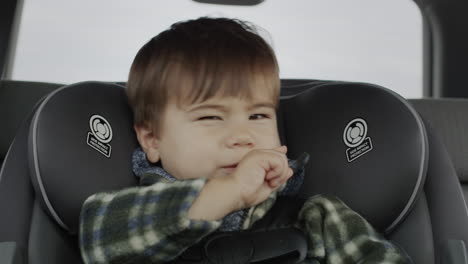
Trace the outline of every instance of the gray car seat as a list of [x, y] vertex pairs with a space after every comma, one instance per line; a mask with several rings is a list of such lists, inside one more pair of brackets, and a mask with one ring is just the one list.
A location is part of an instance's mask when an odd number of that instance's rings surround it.
[[[305, 150], [312, 156], [306, 168], [306, 178], [300, 194], [305, 197], [318, 193], [336, 195], [369, 220], [371, 224], [405, 250], [416, 263], [466, 263], [465, 245], [468, 240], [468, 220], [459, 183], [444, 147], [431, 130], [426, 131], [424, 123], [409, 104], [391, 91], [368, 84], [333, 82], [310, 82], [294, 86], [294, 94], [284, 89], [279, 112], [279, 128], [282, 139], [289, 147], [291, 157], [296, 157]], [[23, 125], [10, 150], [0, 173], [0, 207], [3, 213], [0, 219], [0, 263], [81, 263], [77, 242], [78, 216], [81, 204], [87, 196], [98, 191], [115, 190], [137, 184], [131, 172], [130, 156], [136, 144], [132, 129], [132, 117], [127, 105], [123, 87], [113, 84], [89, 82], [72, 85], [58, 90], [48, 96], [35, 110], [34, 114]], [[259, 224], [272, 225], [274, 216]], [[280, 215], [283, 209], [278, 205], [275, 212]]]
[[61, 84], [36, 82], [0, 80], [0, 113], [4, 113], [2, 121], [2, 128], [0, 132], [0, 166], [1, 166], [9, 147], [21, 123], [24, 119], [31, 111], [36, 103], [44, 96], [48, 93], [62, 86]]
[[449, 155], [461, 184], [464, 195], [466, 200], [468, 196], [468, 99], [464, 98], [441, 98], [437, 99], [415, 99], [409, 100], [417, 111], [423, 116], [434, 130], [440, 135]]

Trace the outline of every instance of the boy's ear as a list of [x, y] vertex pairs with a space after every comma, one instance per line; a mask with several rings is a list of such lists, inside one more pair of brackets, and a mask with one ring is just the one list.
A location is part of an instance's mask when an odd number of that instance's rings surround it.
[[159, 141], [159, 140], [150, 128], [146, 125], [134, 125], [134, 129], [136, 133], [138, 141], [143, 150], [146, 154], [146, 156], [149, 162], [154, 163], [158, 162], [160, 158], [158, 145]]

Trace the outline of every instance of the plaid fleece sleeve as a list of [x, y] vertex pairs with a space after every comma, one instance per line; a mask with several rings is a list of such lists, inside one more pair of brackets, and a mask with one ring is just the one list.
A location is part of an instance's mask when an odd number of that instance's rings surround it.
[[299, 213], [298, 220], [298, 227], [306, 233], [308, 240], [309, 248], [306, 263], [361, 263], [365, 264], [376, 263], [413, 263], [405, 252], [378, 234], [366, 220], [348, 207], [341, 200], [334, 198], [330, 198], [318, 195], [310, 198], [306, 201]]
[[80, 231], [79, 235], [81, 252], [84, 262], [88, 264], [95, 263], [160, 263], [168, 261], [176, 257], [189, 247], [220, 226], [220, 221], [204, 221], [188, 219], [187, 214], [191, 205], [205, 184], [205, 179], [196, 179], [172, 182], [158, 182], [152, 185], [144, 187], [134, 187], [111, 193], [100, 193], [90, 196], [83, 204], [80, 217]]

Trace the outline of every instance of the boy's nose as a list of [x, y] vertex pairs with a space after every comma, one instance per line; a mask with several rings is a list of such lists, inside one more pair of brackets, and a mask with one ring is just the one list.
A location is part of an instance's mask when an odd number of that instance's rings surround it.
[[227, 147], [231, 148], [240, 147], [253, 147], [254, 145], [254, 141], [251, 135], [246, 131], [238, 131], [233, 133], [227, 138], [226, 143]]

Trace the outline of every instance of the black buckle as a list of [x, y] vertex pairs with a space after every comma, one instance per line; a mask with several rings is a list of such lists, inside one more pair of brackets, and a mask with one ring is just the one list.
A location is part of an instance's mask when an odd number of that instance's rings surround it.
[[216, 233], [208, 237], [207, 239], [185, 251], [175, 263], [212, 264], [236, 264], [259, 263], [298, 263], [305, 259], [307, 251], [307, 241], [305, 235], [299, 230], [295, 228], [283, 228], [274, 230], [247, 232], [236, 232]]
[[221, 233], [223, 234], [218, 234], [211, 238], [205, 243], [204, 252], [206, 257], [210, 263], [217, 264], [222, 264], [226, 263], [233, 264], [241, 264], [250, 263], [254, 255], [254, 251], [255, 247], [253, 242], [249, 236], [235, 235], [228, 233]]

